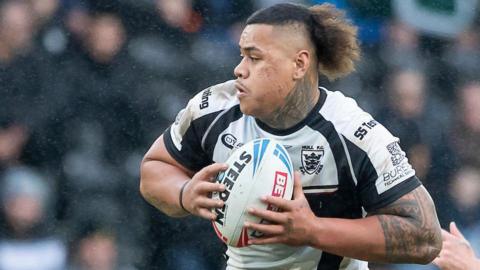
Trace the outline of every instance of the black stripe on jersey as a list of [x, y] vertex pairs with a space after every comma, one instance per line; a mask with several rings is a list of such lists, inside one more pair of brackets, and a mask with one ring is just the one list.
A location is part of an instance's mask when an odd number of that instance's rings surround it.
[[[243, 114], [240, 109], [240, 105], [235, 105], [227, 111], [222, 115], [216, 121], [211, 128], [208, 134], [206, 134], [205, 144], [205, 149], [204, 149], [208, 156], [209, 160], [213, 160], [213, 155], [216, 144], [220, 134], [233, 122], [241, 118]], [[210, 125], [213, 121], [213, 118], [210, 123]]]
[[322, 252], [322, 254], [321, 258], [317, 267], [317, 270], [338, 270], [340, 266], [340, 264], [343, 259], [343, 257], [325, 252]]
[[343, 144], [335, 128], [331, 122], [326, 120], [321, 114], [317, 114], [317, 116], [314, 120], [307, 124], [309, 127], [321, 133], [326, 139], [332, 151], [337, 169], [337, 175], [339, 183], [339, 189], [336, 193], [337, 200], [342, 201], [344, 203], [331, 205], [335, 208], [339, 208], [333, 212], [343, 213], [342, 216], [338, 216], [336, 217], [351, 218], [358, 218], [362, 217], [362, 213], [361, 208], [355, 188], [355, 183], [352, 176], [346, 154]]
[[357, 191], [360, 196], [360, 200], [363, 207], [368, 208], [375, 201], [368, 189], [373, 185], [374, 188], [375, 186], [374, 182], [369, 185], [369, 181], [375, 182], [378, 177], [376, 170], [366, 152], [361, 149], [356, 145], [349, 140], [345, 136], [341, 135], [344, 139], [349, 153], [354, 173], [358, 182], [357, 185]]
[[[368, 212], [374, 211], [381, 208], [385, 207], [394, 202], [406, 194], [412, 191], [418, 187], [422, 185], [420, 181], [416, 176], [413, 176], [389, 189], [378, 196], [376, 189], [369, 192], [371, 194], [376, 194], [376, 200], [373, 204], [368, 207], [365, 207], [365, 210]], [[375, 188], [374, 184], [371, 188]], [[373, 195], [368, 195], [371, 196]]]
[[324, 185], [322, 186], [307, 186], [303, 187], [303, 190], [320, 189], [329, 189], [336, 188], [339, 186], [337, 185]]
[[212, 160], [201, 148], [201, 138], [213, 121], [222, 111], [217, 111], [219, 112], [210, 113], [192, 121], [181, 141], [182, 148], [179, 152], [172, 140], [170, 132], [171, 126], [164, 133], [164, 142], [167, 150], [174, 159], [186, 168], [195, 172], [214, 162]]

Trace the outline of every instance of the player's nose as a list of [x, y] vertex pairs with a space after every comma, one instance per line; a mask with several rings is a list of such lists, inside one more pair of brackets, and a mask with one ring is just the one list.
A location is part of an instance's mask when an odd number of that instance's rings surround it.
[[242, 78], [244, 79], [248, 77], [248, 70], [245, 65], [245, 58], [243, 58], [240, 62], [235, 68], [234, 71], [234, 75], [238, 78]]

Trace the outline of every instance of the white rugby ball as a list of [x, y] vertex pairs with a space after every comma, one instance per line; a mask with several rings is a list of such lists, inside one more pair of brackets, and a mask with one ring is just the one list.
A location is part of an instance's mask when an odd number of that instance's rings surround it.
[[243, 223], [247, 221], [254, 223], [262, 223], [267, 222], [257, 217], [251, 215], [246, 211], [250, 207], [278, 211], [274, 206], [263, 203], [260, 199], [263, 196], [268, 195], [291, 200], [293, 191], [293, 166], [289, 155], [284, 146], [272, 139], [263, 138], [261, 139], [256, 139], [247, 143], [233, 152], [226, 162], [230, 167], [224, 172], [219, 174], [216, 181], [225, 185], [225, 191], [212, 193], [212, 198], [216, 199], [220, 199], [225, 202], [224, 207], [212, 209], [217, 216], [216, 220], [212, 221], [214, 230], [220, 239], [228, 245], [238, 247], [248, 246], [248, 239], [262, 236], [259, 232], [244, 228]]

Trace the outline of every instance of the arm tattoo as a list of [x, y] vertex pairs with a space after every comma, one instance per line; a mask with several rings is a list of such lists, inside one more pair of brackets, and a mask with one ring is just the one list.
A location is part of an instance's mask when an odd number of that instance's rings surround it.
[[383, 229], [385, 239], [386, 257], [389, 261], [394, 263], [405, 262], [428, 263], [435, 258], [440, 251], [442, 242], [441, 237], [440, 227], [433, 202], [426, 190], [421, 186], [412, 191], [388, 206], [379, 210], [372, 214], [377, 216]]

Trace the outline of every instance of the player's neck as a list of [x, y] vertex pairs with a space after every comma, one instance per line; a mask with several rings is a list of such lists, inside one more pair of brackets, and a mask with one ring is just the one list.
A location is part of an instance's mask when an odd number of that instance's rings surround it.
[[316, 79], [312, 80], [305, 78], [298, 83], [286, 98], [286, 102], [272, 113], [270, 118], [260, 119], [263, 123], [268, 125], [269, 127], [277, 129], [286, 129], [291, 127], [303, 120], [313, 108], [319, 99], [320, 93], [318, 90], [318, 84]]

